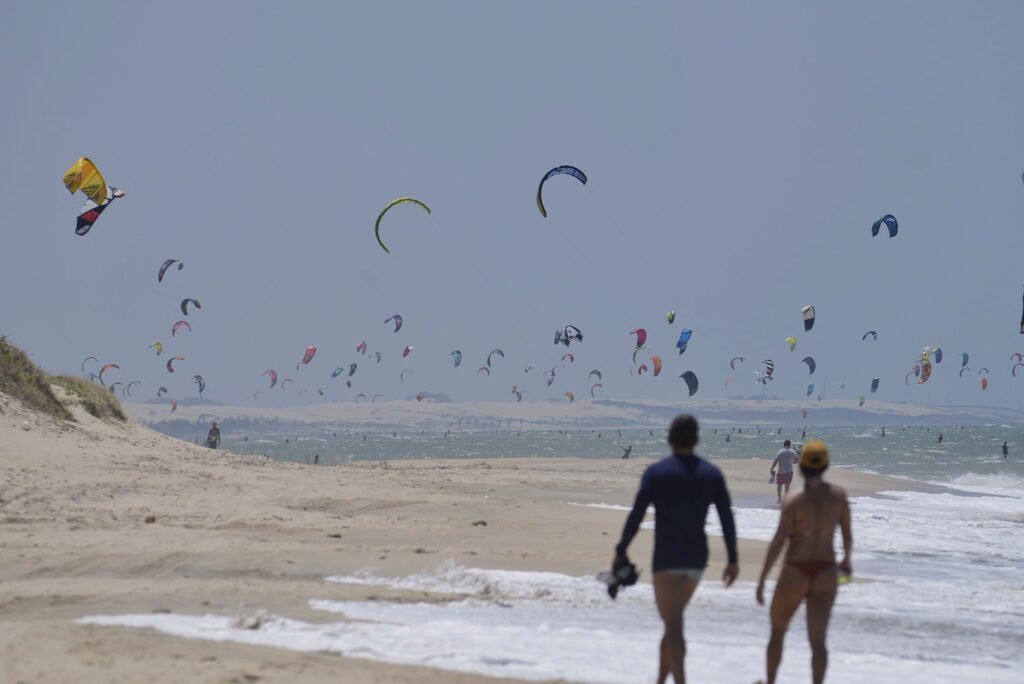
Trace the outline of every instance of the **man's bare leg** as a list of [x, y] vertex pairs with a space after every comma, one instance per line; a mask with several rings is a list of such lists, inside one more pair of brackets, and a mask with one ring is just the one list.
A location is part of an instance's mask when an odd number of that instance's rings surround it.
[[653, 575], [656, 601], [665, 629], [660, 648], [658, 684], [665, 684], [669, 673], [671, 673], [675, 684], [685, 684], [685, 678], [683, 661], [685, 657], [685, 642], [683, 632], [683, 613], [699, 582], [685, 577], [664, 572], [658, 572]]
[[782, 490], [783, 486], [781, 482], [780, 483], [777, 478], [776, 483], [777, 481], [777, 495], [778, 503], [782, 503]]
[[812, 680], [814, 684], [823, 684], [827, 666], [827, 657], [826, 636], [831, 610], [837, 593], [837, 571], [835, 567], [818, 574], [812, 584], [810, 592], [807, 597], [806, 606], [807, 630], [812, 653]]
[[810, 584], [805, 575], [799, 570], [790, 566], [784, 566], [778, 578], [771, 606], [771, 635], [767, 649], [766, 659], [767, 663], [767, 684], [774, 684], [781, 661], [785, 635], [792, 617], [807, 594]]

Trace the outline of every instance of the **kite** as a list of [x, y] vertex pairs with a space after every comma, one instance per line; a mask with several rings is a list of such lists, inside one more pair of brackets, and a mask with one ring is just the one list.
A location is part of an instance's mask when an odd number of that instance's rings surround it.
[[692, 396], [696, 394], [699, 388], [699, 382], [697, 376], [691, 371], [686, 371], [679, 376], [686, 384], [688, 388], [688, 396]]
[[[385, 324], [394, 321], [394, 332], [398, 333], [401, 328], [403, 324], [403, 317], [398, 314], [394, 314], [385, 319]], [[365, 343], [362, 343], [364, 348], [365, 352]]]
[[150, 344], [147, 348], [156, 350], [156, 355], [158, 356], [162, 353], [163, 349], [163, 343], [157, 341]]
[[1014, 361], [1019, 362], [1024, 361], [1024, 354], [1023, 356], [1020, 352], [1011, 354], [1010, 361], [1012, 362]]
[[873, 341], [877, 341], [878, 333], [873, 330], [868, 330], [862, 337], [862, 342], [866, 340], [870, 335], [873, 339]]
[[206, 384], [202, 376], [197, 374], [193, 378], [193, 382], [198, 386], [200, 397], [206, 388]]
[[516, 403], [520, 403], [522, 400], [522, 394], [526, 392], [522, 391], [516, 391], [514, 393], [516, 397]]
[[542, 196], [542, 190], [547, 180], [557, 175], [569, 175], [576, 178], [584, 185], [587, 183], [587, 177], [581, 170], [573, 166], [564, 165], [553, 168], [544, 175], [539, 184], [537, 191], [537, 205], [539, 210], [543, 217], [547, 218], [547, 212], [544, 206]]
[[184, 263], [179, 260], [175, 259], [166, 259], [163, 263], [159, 269], [158, 274], [158, 282], [162, 282], [163, 277], [170, 266], [176, 263], [178, 263], [177, 270], [182, 270]]
[[162, 386], [158, 388], [157, 393], [157, 398], [159, 398], [164, 394], [168, 392], [167, 388], [163, 386]]
[[[591, 388], [590, 390], [590, 394], [592, 398], [595, 398], [595, 390], [598, 388], [603, 388], [603, 384], [599, 383], [595, 383]], [[1020, 365], [1024, 365], [1024, 364], [1018, 364]]]
[[656, 355], [649, 358], [653, 365], [654, 369], [653, 375], [656, 377], [659, 375], [662, 369], [662, 359]]
[[81, 365], [81, 371], [83, 375], [86, 373], [84, 366], [87, 361], [93, 360], [97, 362], [100, 360], [96, 357], [92, 356], [87, 356], [82, 360]]
[[365, 355], [367, 351], [367, 345], [365, 341], [362, 341], [357, 345], [356, 350], [359, 353], [361, 353]]
[[123, 389], [124, 396], [130, 397], [134, 396], [131, 393], [131, 389], [133, 385], [139, 385], [142, 383], [138, 380], [129, 382]]
[[124, 383], [119, 381], [116, 382], [112, 383], [112, 385], [108, 387], [111, 393], [111, 394], [115, 394], [118, 385], [122, 386], [122, 392], [123, 390]]
[[941, 347], [934, 350], [935, 362], [937, 364], [942, 363], [943, 353]]
[[529, 364], [525, 367], [524, 372], [524, 373], [528, 373], [535, 367], [533, 364]]
[[277, 383], [278, 379], [278, 375], [276, 371], [272, 370], [265, 370], [261, 375], [269, 376], [271, 383], [269, 389], [272, 389]]
[[932, 365], [928, 360], [923, 360], [921, 364], [921, 374], [918, 380], [918, 384], [922, 384], [928, 381], [931, 376], [932, 370]]
[[327, 386], [321, 386], [319, 387], [318, 387], [317, 391], [320, 396], [324, 396], [325, 395], [325, 391], [327, 388]]
[[490, 374], [490, 370], [487, 366], [483, 366], [479, 369], [478, 370], [478, 374], [482, 372], [484, 372], [489, 376]]
[[344, 368], [341, 366], [337, 366], [331, 374], [330, 378], [335, 378], [342, 374], [344, 372]]
[[405, 197], [401, 197], [389, 202], [382, 210], [376, 219], [375, 228], [375, 234], [379, 244], [386, 253], [390, 253], [390, 251], [380, 238], [380, 227], [381, 221], [386, 213], [392, 208], [400, 204], [410, 203], [418, 205], [430, 215], [431, 209], [424, 203], [417, 199]]
[[890, 238], [894, 238], [897, 234], [898, 230], [898, 223], [896, 218], [890, 214], [886, 214], [886, 215], [874, 222], [871, 227], [872, 236], [874, 237], [878, 235], [882, 224], [885, 224], [889, 232]]
[[348, 377], [352, 377], [355, 373], [358, 367], [356, 363], [351, 363], [348, 368]]
[[727, 377], [724, 382], [723, 384], [723, 388], [727, 390], [730, 383], [735, 381], [735, 377]]
[[814, 388], [814, 384], [812, 383], [808, 385], [806, 391], [806, 396], [809, 397], [812, 395]]
[[989, 369], [986, 367], [982, 367], [978, 372], [979, 377], [983, 373], [986, 375], [990, 374], [989, 373]]
[[566, 325], [560, 335], [560, 340], [556, 336], [556, 344], [560, 341], [566, 346], [568, 347], [571, 341], [575, 340], [581, 342], [583, 341], [583, 334], [577, 327], [570, 325]]
[[419, 392], [416, 396], [416, 398], [417, 402], [421, 402], [423, 400], [424, 396], [423, 392]]
[[745, 357], [738, 356], [733, 358], [730, 362], [730, 368], [734, 370], [736, 366], [735, 365], [737, 361], [741, 363], [745, 361]]
[[280, 386], [283, 391], [286, 384], [286, 383], [293, 382], [293, 380], [289, 378], [286, 378], [281, 381]]
[[486, 363], [488, 368], [492, 367], [491, 366], [492, 358], [495, 355], [501, 356], [499, 357], [504, 358], [504, 352], [500, 349], [496, 348], [489, 353], [487, 357]]
[[983, 377], [980, 381], [981, 387], [983, 391], [988, 389], [989, 381], [987, 377]]
[[959, 373], [959, 377], [963, 378], [962, 377], [965, 372], [969, 372], [971, 370], [969, 367], [965, 366], [960, 369]]
[[870, 392], [872, 393], [876, 393], [878, 389], [879, 385], [880, 379], [876, 377], [877, 378], [873, 378], [871, 385]]
[[816, 362], [812, 357], [808, 356], [803, 358], [801, 362], [807, 364], [809, 371], [809, 375], [813, 375], [816, 369]]
[[377, 364], [380, 364], [382, 357], [382, 356], [381, 352], [374, 352], [375, 359]]
[[174, 356], [169, 359], [166, 364], [166, 368], [168, 372], [173, 373], [176, 371], [173, 367], [173, 362], [177, 360], [178, 361], [184, 361], [186, 357], [178, 355], [179, 356]]
[[767, 359], [762, 362], [765, 366], [765, 377], [768, 379], [773, 379], [774, 368], [774, 364], [771, 359]]
[[404, 380], [405, 374], [409, 373], [413, 373], [415, 372], [409, 369], [406, 369], [400, 372], [400, 380], [403, 384]]
[[815, 312], [815, 307], [811, 305], [808, 305], [801, 308], [801, 312], [803, 317], [804, 331], [807, 332], [811, 330], [814, 326], [816, 313]]
[[791, 352], [795, 350], [797, 346], [797, 338], [792, 336], [785, 339], [789, 347], [789, 351]]
[[187, 316], [189, 312], [187, 308], [189, 303], [193, 305], [195, 309], [202, 309], [201, 303], [197, 300], [192, 298], [187, 298], [182, 300], [180, 304], [180, 308], [183, 314]]
[[308, 346], [305, 351], [301, 361], [301, 365], [308, 365], [316, 354], [317, 350], [317, 346]]
[[71, 194], [80, 190], [87, 196], [88, 200], [83, 206], [78, 216], [75, 233], [80, 236], [86, 235], [102, 213], [113, 200], [125, 196], [124, 191], [117, 188], [107, 186], [97, 167], [87, 157], [81, 157], [64, 173], [63, 182]]
[[575, 359], [575, 356], [571, 353], [568, 353], [564, 354], [561, 360], [564, 361], [568, 358], [570, 363], [574, 363]]
[[961, 366], [962, 368], [967, 366], [969, 358], [969, 354], [965, 352], [960, 354], [961, 359], [962, 361]]
[[375, 405], [376, 400], [379, 398], [383, 398], [383, 394], [375, 394], [371, 400], [371, 405]]
[[182, 320], [175, 323], [172, 328], [172, 337], [175, 336], [176, 332], [183, 327], [188, 329], [191, 333], [192, 330], [190, 324], [186, 321]]
[[563, 396], [567, 397], [569, 399], [569, 403], [572, 404], [573, 403], [575, 398], [575, 394], [571, 391], [567, 391]]
[[631, 335], [636, 334], [636, 348], [640, 348], [644, 346], [647, 338], [647, 333], [645, 329], [641, 328], [637, 328], [630, 332]]
[[1020, 326], [1020, 334], [1024, 335], [1024, 296], [1022, 296], [1022, 314]]
[[858, 405], [862, 407], [864, 405], [865, 401], [865, 397], [862, 395], [858, 397]]
[[366, 395], [362, 393], [358, 393], [355, 398], [355, 402], [358, 404], [361, 397], [364, 401], [366, 399]]
[[100, 381], [101, 385], [105, 385], [103, 380], [103, 376], [104, 372], [112, 368], [115, 369], [120, 369], [119, 365], [111, 363], [105, 365], [101, 367], [97, 376]]
[[1024, 363], [1020, 362], [1018, 362], [1012, 367], [1011, 372], [1013, 377], [1016, 377], [1016, 371], [1018, 367], [1024, 367]]
[[177, 407], [177, 401], [172, 400], [171, 403], [171, 411], [169, 412], [173, 413], [176, 411]]
[[634, 365], [635, 364], [637, 363], [637, 358], [636, 360], [637, 354], [641, 351], [649, 349], [645, 346], [641, 346], [643, 347], [638, 347], [634, 349], [632, 357]]
[[414, 348], [412, 345], [406, 345], [404, 349], [403, 350], [402, 356], [403, 358], [408, 357], [408, 356]]
[[462, 361], [462, 354], [460, 350], [456, 350], [449, 353], [453, 360], [453, 367], [459, 367]]
[[676, 346], [680, 355], [686, 351], [688, 343], [692, 337], [693, 331], [687, 328], [681, 330]]
[[672, 310], [666, 313], [666, 320], [669, 325], [673, 324], [676, 318], [677, 313], [676, 310]]
[[593, 370], [588, 374], [588, 378], [592, 377], [592, 376], [596, 375], [599, 381], [603, 379], [601, 371], [597, 370]]

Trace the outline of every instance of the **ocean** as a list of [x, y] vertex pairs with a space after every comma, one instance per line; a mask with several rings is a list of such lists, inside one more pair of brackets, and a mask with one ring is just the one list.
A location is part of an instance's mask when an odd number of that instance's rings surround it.
[[[841, 587], [831, 624], [829, 682], [1017, 683], [1024, 672], [1024, 441], [1019, 427], [997, 426], [966, 428], [888, 428], [884, 438], [877, 429], [843, 427], [818, 429], [805, 435], [828, 440], [834, 465], [948, 486], [937, 492], [896, 491], [852, 499], [855, 583]], [[270, 616], [258, 630], [239, 628], [234, 617], [211, 615], [90, 616], [85, 622], [149, 627], [186, 637], [236, 641], [307, 651], [331, 651], [354, 657], [538, 681], [559, 680], [600, 684], [638, 684], [654, 681], [659, 625], [650, 585], [642, 582], [611, 602], [594, 577], [465, 567], [447, 562], [426, 574], [392, 578], [368, 571], [327, 581], [414, 589], [463, 597], [453, 601], [412, 603], [380, 601], [333, 602], [310, 596], [310, 607], [324, 613], [325, 621], [305, 622]], [[634, 447], [632, 458], [651, 459], [664, 455], [663, 435], [644, 430], [566, 432], [537, 430], [408, 434], [266, 435], [244, 442], [226, 441], [228, 447], [296, 461], [318, 453], [322, 464], [376, 458], [494, 458], [520, 456], [620, 457], [619, 444]], [[695, 681], [750, 682], [762, 676], [768, 629], [767, 610], [754, 603], [754, 582], [742, 580], [729, 589], [708, 575], [686, 613], [688, 675]], [[705, 430], [700, 451], [710, 458], [773, 457], [782, 439], [802, 440], [801, 431], [746, 428]], [[802, 610], [793, 619], [781, 672], [781, 681], [809, 681], [809, 658]], [[736, 507], [737, 527], [742, 537], [768, 540], [777, 526], [778, 508]], [[629, 501], [608, 501], [600, 505], [626, 510]], [[708, 522], [709, 534], [720, 531], [713, 511]], [[1010, 457], [1004, 461], [999, 447], [1009, 441]], [[746, 566], [744, 577], [753, 577], [758, 569]]]

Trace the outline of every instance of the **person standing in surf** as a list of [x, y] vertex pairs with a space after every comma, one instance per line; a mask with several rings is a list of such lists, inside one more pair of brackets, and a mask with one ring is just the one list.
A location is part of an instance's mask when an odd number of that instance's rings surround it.
[[1002, 455], [1005, 460], [1008, 456], [1008, 442], [1004, 441], [1002, 445]]
[[[844, 490], [823, 480], [823, 475], [829, 464], [829, 454], [825, 442], [813, 439], [802, 446], [799, 468], [805, 480], [804, 490], [785, 500], [777, 531], [768, 548], [756, 592], [757, 603], [764, 605], [765, 582], [772, 567], [788, 542], [784, 564], [777, 581], [771, 605], [771, 636], [767, 648], [767, 684], [774, 684], [782, 656], [784, 638], [791, 619], [801, 603], [806, 602], [807, 631], [812, 653], [812, 680], [814, 684], [821, 684], [824, 680], [827, 664], [826, 635], [832, 607], [836, 596], [840, 572], [847, 577], [852, 574], [851, 558], [853, 543], [849, 504]], [[844, 551], [843, 558], [836, 566], [833, 539], [837, 526], [841, 531]]]
[[778, 503], [781, 504], [783, 495], [783, 486], [785, 489], [785, 493], [788, 495], [793, 478], [794, 466], [798, 458], [797, 452], [792, 448], [790, 440], [785, 440], [782, 448], [778, 453], [770, 468], [770, 483], [773, 478], [777, 486], [777, 493]]
[[658, 684], [665, 684], [670, 673], [677, 684], [684, 684], [685, 642], [683, 632], [683, 614], [700, 581], [708, 561], [708, 548], [704, 528], [709, 506], [714, 503], [721, 523], [728, 560], [722, 579], [728, 588], [738, 576], [736, 533], [729, 495], [723, 474], [718, 468], [695, 454], [694, 449], [699, 441], [699, 428], [696, 418], [682, 414], [672, 421], [667, 440], [673, 454], [646, 469], [639, 490], [615, 551], [613, 573], [631, 564], [625, 552], [637, 532], [649, 506], [653, 504], [655, 511], [655, 535], [652, 568], [656, 603], [665, 628], [660, 647]]

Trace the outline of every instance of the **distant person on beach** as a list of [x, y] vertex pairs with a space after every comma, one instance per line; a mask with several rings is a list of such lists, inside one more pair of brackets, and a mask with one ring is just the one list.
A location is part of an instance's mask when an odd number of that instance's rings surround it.
[[206, 439], [205, 445], [209, 448], [218, 450], [221, 439], [220, 431], [217, 422], [213, 422]]
[[1004, 441], [1002, 445], [1002, 455], [1005, 460], [1008, 456], [1008, 442]]
[[791, 440], [785, 440], [782, 448], [777, 454], [770, 468], [770, 475], [774, 480], [777, 486], [777, 494], [778, 502], [781, 503], [783, 495], [783, 486], [785, 489], [785, 493], [788, 495], [794, 472], [794, 467], [798, 457], [797, 453], [792, 447]]
[[656, 603], [665, 628], [660, 649], [658, 684], [665, 684], [670, 672], [676, 684], [685, 683], [684, 667], [685, 645], [683, 630], [683, 614], [700, 581], [708, 560], [707, 540], [704, 529], [709, 506], [714, 503], [720, 518], [728, 560], [722, 579], [729, 587], [738, 575], [736, 534], [729, 496], [724, 477], [718, 468], [695, 454], [694, 449], [699, 441], [699, 428], [696, 418], [682, 414], [672, 422], [667, 439], [672, 455], [647, 468], [615, 551], [613, 573], [630, 564], [626, 551], [637, 532], [649, 506], [653, 504], [655, 511], [655, 531], [652, 569]]
[[626, 460], [630, 458], [631, 452], [633, 448], [633, 445], [626, 447], [619, 446], [623, 449], [623, 454], [620, 460]]
[[[756, 592], [757, 603], [764, 605], [765, 582], [772, 567], [788, 542], [784, 564], [777, 581], [771, 605], [771, 635], [767, 650], [767, 684], [774, 684], [782, 656], [783, 641], [791, 619], [802, 602], [806, 601], [807, 631], [812, 653], [812, 681], [816, 684], [824, 682], [827, 663], [826, 634], [840, 574], [852, 575], [851, 557], [853, 544], [849, 505], [845, 491], [824, 481], [822, 477], [830, 462], [826, 444], [820, 440], [811, 440], [801, 450], [800, 469], [805, 481], [804, 490], [785, 500], [778, 528], [768, 548]], [[844, 555], [837, 568], [833, 546], [834, 533], [838, 526], [842, 535]]]

